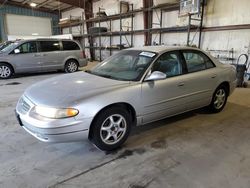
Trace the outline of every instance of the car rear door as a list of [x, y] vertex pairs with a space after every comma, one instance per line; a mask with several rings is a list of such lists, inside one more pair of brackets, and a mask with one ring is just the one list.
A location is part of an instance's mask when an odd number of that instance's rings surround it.
[[30, 42], [25, 42], [21, 44], [12, 51], [9, 55], [10, 62], [15, 66], [15, 71], [20, 73], [21, 72], [31, 72], [40, 71], [41, 69], [41, 57], [38, 51], [37, 46], [37, 42], [35, 41], [28, 41]]
[[61, 56], [60, 57], [61, 61], [63, 61], [63, 62], [67, 59], [72, 58], [77, 60], [78, 62], [82, 57], [82, 53], [81, 49], [77, 43], [73, 41], [69, 40], [62, 40], [63, 55]]
[[60, 41], [56, 40], [41, 40], [43, 41], [39, 41], [39, 46], [41, 57], [41, 63], [42, 61], [41, 67], [43, 71], [47, 71], [52, 70], [62, 69], [62, 63], [59, 58], [59, 56], [61, 52], [61, 48]]
[[188, 74], [184, 75], [183, 89], [184, 89], [187, 94], [185, 98], [185, 102], [188, 110], [199, 108], [208, 105], [210, 102], [217, 83], [217, 79], [218, 73], [216, 73], [215, 65], [213, 63], [203, 52], [196, 50], [182, 50], [181, 52], [185, 60], [185, 64]]
[[143, 116], [143, 123], [147, 123], [153, 121], [164, 118], [164, 117], [176, 114], [182, 112], [186, 111], [185, 98], [186, 92], [183, 88], [183, 84], [185, 80], [183, 65], [183, 59], [182, 59], [179, 51], [173, 51], [171, 52], [167, 52], [161, 55], [156, 61], [150, 70], [151, 72], [158, 71], [162, 72], [166, 74], [167, 78], [162, 80], [148, 81], [144, 81], [142, 84], [142, 94]]

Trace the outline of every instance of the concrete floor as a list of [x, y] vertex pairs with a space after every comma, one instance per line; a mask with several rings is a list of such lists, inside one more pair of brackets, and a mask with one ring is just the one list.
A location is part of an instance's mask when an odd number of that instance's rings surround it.
[[17, 100], [26, 88], [33, 83], [62, 73], [46, 73], [48, 74], [28, 75], [7, 80], [0, 80], [0, 187], [4, 188], [65, 187], [100, 187], [104, 188], [117, 187], [143, 188], [147, 187], [154, 188], [219, 188], [249, 188], [250, 184], [250, 115], [250, 89], [241, 88], [236, 90], [230, 98], [226, 108], [220, 114], [210, 114], [203, 110], [199, 110], [137, 128], [133, 130], [128, 140], [120, 150], [110, 153], [101, 152], [88, 142], [50, 144], [40, 142], [24, 131], [18, 124], [14, 115], [14, 110]]

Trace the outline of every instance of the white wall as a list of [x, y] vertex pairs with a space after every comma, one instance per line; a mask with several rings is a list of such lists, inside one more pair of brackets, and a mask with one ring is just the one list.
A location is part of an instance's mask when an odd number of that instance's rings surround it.
[[[62, 12], [62, 18], [78, 17], [80, 17], [82, 19], [83, 16], [84, 18], [84, 9], [78, 8], [74, 8], [76, 9], [67, 10], [69, 11]], [[83, 33], [83, 28], [80, 26], [75, 26], [73, 27], [72, 28], [72, 33], [71, 33], [69, 28], [63, 28], [63, 34], [67, 34], [80, 35], [82, 33]], [[85, 33], [86, 33], [86, 29], [84, 32]]]
[[207, 26], [219, 26], [228, 25], [245, 24], [249, 24], [250, 22], [250, 13], [249, 9], [250, 5], [250, 1], [248, 0], [210, 0], [208, 1], [208, 5], [206, 8], [206, 12], [204, 25]]
[[[245, 24], [250, 24], [250, 13], [249, 9], [250, 5], [250, 0], [242, 0], [238, 1], [232, 0], [208, 0], [208, 4], [205, 8], [204, 23], [204, 27], [232, 25]], [[250, 30], [232, 30], [230, 31], [223, 31], [203, 32], [202, 37], [202, 49], [207, 50], [229, 50], [234, 48], [235, 54], [235, 58], [237, 58], [239, 54], [248, 52], [250, 44]], [[171, 12], [163, 12], [163, 27], [168, 27], [185, 26], [189, 23], [187, 17], [179, 17], [179, 11], [173, 11]], [[162, 43], [166, 45], [186, 45], [187, 37], [187, 31], [182, 33], [167, 33], [162, 35]], [[119, 13], [119, 0], [101, 0], [94, 3], [94, 13], [98, 12], [100, 7], [104, 8], [107, 14], [110, 15]], [[134, 18], [134, 30], [140, 30], [144, 28], [143, 19], [143, 13], [139, 12]], [[107, 27], [112, 31], [120, 31], [120, 21], [115, 19], [112, 23], [111, 29], [108, 22], [102, 22], [101, 26]], [[134, 46], [142, 46], [144, 43], [144, 35], [134, 35]], [[126, 0], [134, 4], [134, 8], [137, 9], [143, 7], [142, 0]], [[154, 0], [154, 4], [156, 5], [164, 3], [174, 3], [179, 1], [177, 0]], [[159, 23], [160, 11], [153, 11], [153, 23]], [[198, 44], [198, 33], [192, 32], [190, 38], [194, 44]], [[103, 46], [109, 46], [109, 37], [102, 37], [101, 42]], [[63, 14], [64, 16], [68, 15], [72, 15], [83, 10], [75, 9]], [[112, 37], [112, 45], [119, 44], [119, 36], [115, 37]], [[123, 25], [131, 26], [131, 19], [123, 19]], [[159, 35], [153, 33], [152, 39], [159, 43]], [[122, 39], [122, 43], [127, 43], [124, 37]], [[153, 24], [153, 28], [159, 27], [159, 25]], [[130, 41], [130, 36], [128, 36], [128, 40]], [[122, 30], [126, 30], [125, 26]], [[100, 41], [96, 40], [97, 44]], [[87, 47], [87, 42], [85, 42]]]

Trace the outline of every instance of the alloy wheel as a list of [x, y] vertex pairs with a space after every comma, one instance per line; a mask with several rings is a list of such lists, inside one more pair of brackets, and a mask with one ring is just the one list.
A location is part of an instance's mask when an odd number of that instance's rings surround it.
[[214, 106], [217, 110], [218, 109], [222, 108], [226, 100], [226, 94], [225, 90], [221, 88], [222, 89], [217, 90], [216, 94], [215, 95], [214, 102]]
[[77, 64], [74, 62], [69, 62], [68, 67], [69, 72], [75, 72], [77, 69]]
[[5, 65], [1, 65], [3, 66], [0, 66], [0, 77], [2, 78], [6, 78], [10, 76], [12, 71], [11, 70], [8, 66]]
[[127, 124], [125, 119], [122, 115], [118, 114], [114, 114], [112, 115], [111, 115], [107, 118], [105, 120], [101, 126], [100, 133], [101, 138], [104, 143], [110, 145], [118, 143], [124, 136], [126, 132], [127, 128]]

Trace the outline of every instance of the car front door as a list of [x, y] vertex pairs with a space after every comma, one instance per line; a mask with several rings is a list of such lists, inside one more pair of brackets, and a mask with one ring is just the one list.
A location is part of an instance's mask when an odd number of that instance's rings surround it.
[[215, 66], [213, 63], [203, 52], [195, 50], [185, 50], [181, 51], [186, 63], [186, 66], [188, 74], [184, 75], [184, 84], [183, 88], [186, 91], [187, 95], [185, 98], [185, 102], [187, 106], [188, 110], [199, 108], [205, 106], [209, 104], [212, 98], [213, 93], [216, 87], [218, 75], [220, 73], [216, 73], [214, 68]]
[[62, 63], [59, 58], [59, 56], [61, 52], [60, 42], [56, 40], [50, 40], [52, 41], [47, 40], [49, 41], [39, 41], [39, 46], [41, 57], [41, 63], [42, 61], [41, 67], [43, 71], [45, 71], [61, 69], [61, 63]]
[[145, 80], [142, 84], [142, 94], [143, 116], [143, 123], [147, 123], [172, 115], [182, 112], [186, 111], [186, 107], [184, 98], [186, 94], [183, 88], [184, 78], [183, 60], [181, 56], [179, 51], [173, 51], [171, 52], [167, 52], [163, 54], [156, 60], [151, 69], [151, 73], [155, 71], [159, 71], [166, 74], [166, 78], [161, 80], [147, 81]]
[[40, 71], [41, 69], [41, 59], [40, 55], [37, 50], [37, 42], [35, 41], [29, 41], [31, 42], [26, 42], [20, 45], [11, 52], [9, 57], [11, 62], [15, 67], [16, 72], [29, 72]]

